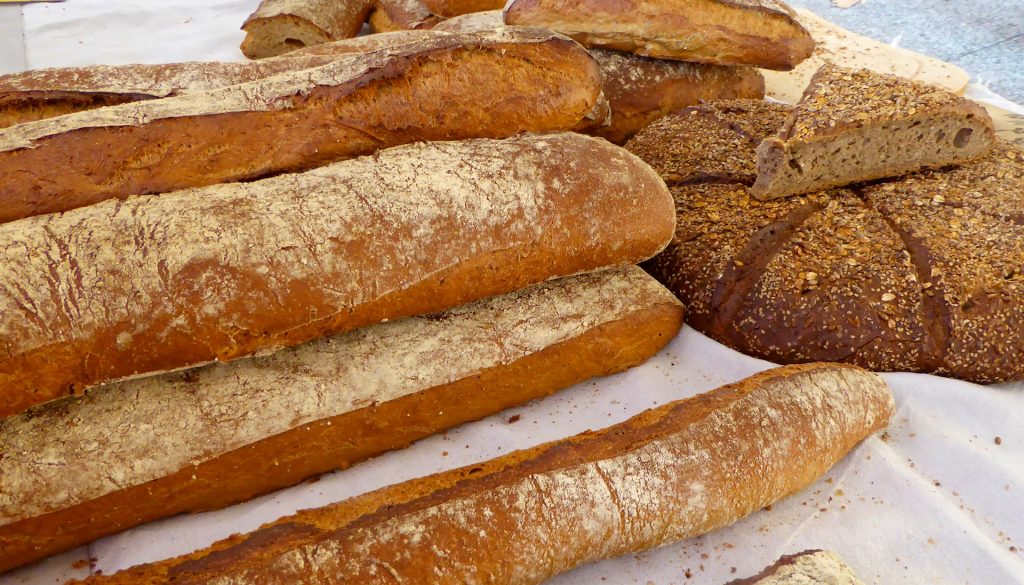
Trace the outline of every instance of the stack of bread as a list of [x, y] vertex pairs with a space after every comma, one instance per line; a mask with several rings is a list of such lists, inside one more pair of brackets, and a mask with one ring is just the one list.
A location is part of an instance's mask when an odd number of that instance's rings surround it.
[[[506, 10], [441, 21], [450, 14], [409, 3], [398, 7], [443, 31], [412, 30], [330, 42], [354, 34], [371, 9], [369, 2], [267, 1], [248, 24], [247, 54], [276, 55], [249, 63], [193, 63], [47, 70], [0, 79], [0, 345], [0, 571], [160, 517], [223, 507], [359, 461], [587, 379], [624, 370], [651, 357], [680, 330], [684, 308], [675, 295], [634, 264], [680, 253], [680, 185], [673, 141], [658, 158], [625, 149], [569, 130], [584, 130], [619, 141], [680, 106], [718, 97], [761, 98], [764, 85], [753, 66], [786, 69], [809, 54], [813, 43], [785, 6], [773, 1], [692, 1], [668, 8], [648, 1], [607, 13], [560, 1], [515, 0]], [[779, 368], [715, 391], [640, 414], [624, 423], [289, 516], [196, 553], [88, 581], [119, 583], [536, 583], [588, 561], [632, 552], [723, 527], [810, 484], [892, 416], [893, 399], [881, 377], [849, 365], [811, 364]], [[801, 151], [788, 131], [763, 157], [766, 194], [805, 189], [784, 171]], [[849, 571], [832, 557], [811, 556], [775, 568], [784, 573]], [[302, 14], [330, 15], [330, 26], [309, 28]]]

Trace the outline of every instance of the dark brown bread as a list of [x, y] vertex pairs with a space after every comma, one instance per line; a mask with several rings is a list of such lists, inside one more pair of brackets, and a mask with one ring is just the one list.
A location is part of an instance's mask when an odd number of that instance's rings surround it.
[[[678, 224], [673, 244], [644, 266], [684, 300], [691, 325], [712, 337], [745, 353], [778, 362], [844, 361], [872, 369], [926, 372], [980, 382], [999, 382], [1024, 378], [1024, 243], [1024, 153], [1005, 141], [982, 159], [956, 168], [925, 172], [883, 182], [795, 197], [759, 202], [750, 191], [753, 145], [765, 131], [760, 108], [727, 106], [711, 117], [697, 111], [666, 117], [635, 137], [626, 147], [649, 162], [665, 178], [676, 201]], [[732, 123], [717, 114], [731, 111]]]
[[422, 35], [405, 34], [371, 38], [365, 37], [329, 43], [279, 57], [247, 62], [192, 62], [161, 64], [106, 65], [43, 69], [0, 76], [0, 129], [13, 125], [118, 104], [206, 91], [257, 80], [283, 73], [326, 65], [342, 54], [397, 48], [401, 43], [423, 41]]
[[968, 162], [986, 154], [995, 140], [995, 131], [990, 117], [981, 105], [946, 90], [925, 83], [863, 69], [853, 70], [826, 63], [815, 74], [801, 99], [777, 134], [764, 140], [758, 148], [758, 175], [751, 191], [761, 199], [788, 196]]
[[85, 584], [253, 584], [318, 583], [371, 585], [380, 583], [435, 584], [498, 583], [513, 585], [534, 585], [585, 562], [638, 551], [720, 528], [803, 488], [821, 476], [862, 439], [887, 425], [893, 410], [893, 398], [881, 377], [859, 369], [829, 363], [776, 369], [702, 395], [648, 411], [618, 425], [572, 437], [471, 466], [399, 484], [320, 509], [304, 511], [190, 555], [85, 580]]
[[247, 34], [241, 45], [242, 52], [251, 59], [271, 57], [306, 47], [357, 36], [365, 21], [373, 4], [373, 0], [262, 0], [256, 11], [249, 16], [241, 27]]
[[103, 386], [82, 398], [51, 405], [0, 423], [0, 572], [130, 527], [173, 514], [223, 507], [365, 459], [451, 427], [548, 394], [591, 377], [615, 373], [646, 360], [674, 336], [682, 324], [682, 308], [673, 295], [636, 266], [562, 279], [427, 317], [403, 319], [304, 344], [269, 356]]
[[7, 353], [0, 361], [0, 417], [102, 382], [265, 352], [384, 320], [436, 311], [564, 275], [640, 261], [658, 252], [670, 240], [675, 218], [664, 182], [641, 160], [602, 140], [569, 133], [507, 139], [425, 143], [400, 147], [303, 173], [248, 183], [220, 185], [150, 197], [137, 197], [0, 225], [0, 315], [0, 345]]
[[721, 65], [743, 65], [788, 71], [812, 54], [815, 44], [809, 33], [799, 24], [790, 8], [778, 0], [512, 0], [505, 9], [505, 23], [515, 25], [542, 26], [570, 36], [588, 47], [605, 48], [652, 57]]
[[401, 34], [394, 48], [341, 56], [327, 65], [206, 92], [115, 106], [7, 128], [0, 135], [0, 222], [66, 210], [109, 199], [264, 177], [275, 173], [299, 171], [373, 152], [381, 148], [417, 141], [511, 136], [524, 131], [567, 130], [576, 125], [593, 106], [601, 89], [599, 67], [581, 46], [549, 31], [518, 28], [489, 33], [463, 34], [420, 32], [416, 43]]
[[810, 550], [792, 555], [786, 555], [757, 575], [747, 578], [731, 581], [726, 585], [865, 585], [856, 576], [851, 568], [836, 554], [829, 551]]

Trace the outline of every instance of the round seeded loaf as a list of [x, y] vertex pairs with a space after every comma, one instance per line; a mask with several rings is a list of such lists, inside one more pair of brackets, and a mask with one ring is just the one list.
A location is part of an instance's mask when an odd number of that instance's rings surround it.
[[678, 228], [671, 246], [644, 266], [686, 303], [691, 326], [743, 353], [781, 363], [841, 361], [877, 370], [926, 372], [985, 383], [1024, 379], [1024, 150], [1002, 140], [981, 160], [962, 166], [785, 199], [758, 202], [750, 193], [757, 144], [779, 127], [789, 107], [762, 102], [728, 101], [688, 109], [654, 123], [628, 142], [627, 148], [648, 162], [669, 184], [677, 206]]

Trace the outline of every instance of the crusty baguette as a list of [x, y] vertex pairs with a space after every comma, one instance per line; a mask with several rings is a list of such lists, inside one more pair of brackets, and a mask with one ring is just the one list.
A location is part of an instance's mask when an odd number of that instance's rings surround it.
[[849, 566], [837, 555], [829, 551], [811, 550], [792, 555], [786, 555], [757, 575], [747, 578], [732, 581], [726, 585], [864, 585]]
[[423, 0], [424, 3], [431, 12], [444, 18], [448, 18], [466, 14], [495, 10], [500, 10], [505, 4], [505, 0]]
[[545, 27], [570, 36], [589, 47], [605, 48], [652, 57], [721, 65], [745, 65], [769, 69], [790, 70], [813, 53], [814, 42], [809, 33], [800, 25], [791, 9], [781, 0], [623, 0], [614, 3], [601, 0], [511, 0], [504, 10], [506, 24]]
[[372, 152], [380, 148], [415, 141], [509, 136], [525, 131], [570, 130], [595, 103], [601, 86], [598, 66], [580, 45], [547, 30], [518, 28], [489, 33], [459, 35], [421, 31], [422, 40], [368, 53], [344, 55], [324, 66], [196, 94], [126, 104], [10, 127], [0, 132], [0, 221], [67, 210], [112, 198], [257, 178], [278, 172], [302, 170]]
[[296, 175], [284, 175], [254, 183], [221, 185], [151, 197], [138, 197], [0, 225], [0, 345], [7, 353], [0, 361], [0, 415], [8, 415], [100, 382], [242, 356], [291, 345], [387, 319], [440, 310], [563, 275], [639, 261], [656, 253], [670, 240], [675, 220], [671, 199], [661, 179], [642, 161], [605, 141], [569, 133], [403, 146]]
[[995, 140], [995, 130], [990, 116], [980, 104], [933, 85], [863, 69], [846, 69], [826, 62], [815, 74], [801, 99], [777, 134], [764, 140], [757, 149], [757, 179], [750, 191], [756, 196], [765, 199], [796, 195], [964, 163], [988, 154]]
[[413, 480], [316, 510], [299, 512], [244, 536], [233, 537], [198, 553], [83, 581], [94, 585], [230, 583], [234, 585], [303, 583], [372, 585], [376, 583], [533, 585], [588, 561], [634, 552], [721, 528], [812, 483], [866, 436], [884, 427], [893, 413], [893, 398], [879, 376], [851, 367], [826, 363], [778, 368], [688, 400], [671, 403], [601, 431], [586, 433], [461, 469]]
[[262, 0], [256, 11], [249, 16], [241, 27], [247, 34], [241, 45], [242, 52], [248, 57], [254, 59], [276, 56], [305, 47], [356, 36], [365, 22], [372, 5], [373, 0]]
[[160, 64], [103, 65], [42, 69], [0, 76], [0, 129], [13, 125], [111, 105], [211, 90], [261, 79], [282, 73], [322, 66], [336, 59], [338, 55], [395, 48], [404, 43], [420, 41], [428, 37], [418, 34], [402, 33], [361, 37], [319, 45], [281, 57], [245, 62], [191, 62]]
[[377, 0], [370, 16], [369, 22], [374, 33], [429, 29], [442, 20], [442, 18], [432, 13], [421, 0]]
[[682, 308], [674, 296], [636, 266], [562, 279], [427, 317], [403, 319], [312, 342], [263, 357], [104, 386], [79, 399], [55, 404], [0, 424], [0, 572], [170, 514], [223, 507], [359, 461], [451, 427], [548, 394], [585, 379], [617, 372], [646, 360], [674, 336], [682, 323]]

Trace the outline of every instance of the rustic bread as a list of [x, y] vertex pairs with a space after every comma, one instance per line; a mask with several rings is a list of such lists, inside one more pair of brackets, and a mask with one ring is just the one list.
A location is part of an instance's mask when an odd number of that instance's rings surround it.
[[[1003, 140], [984, 158], [957, 168], [925, 172], [883, 182], [760, 202], [750, 191], [752, 159], [742, 162], [727, 154], [734, 149], [747, 157], [766, 129], [757, 107], [728, 109], [734, 116], [731, 137], [707, 151], [723, 155], [717, 164], [709, 157], [699, 159], [683, 146], [660, 157], [652, 156], [661, 146], [712, 143], [730, 131], [721, 118], [683, 113], [664, 118], [636, 136], [626, 147], [648, 161], [665, 178], [676, 201], [678, 224], [673, 244], [644, 267], [680, 296], [688, 310], [688, 323], [709, 336], [744, 353], [777, 362], [842, 361], [877, 370], [926, 372], [985, 383], [1024, 379], [1024, 307], [1024, 152]], [[686, 160], [700, 160], [690, 175], [682, 171]]]
[[[603, 96], [607, 98], [611, 112], [610, 121], [603, 125], [593, 124], [580, 126], [575, 130], [603, 137], [616, 144], [621, 144], [651, 122], [673, 111], [705, 101], [736, 98], [759, 99], [764, 97], [764, 81], [760, 73], [754, 69], [745, 67], [729, 67], [647, 58], [632, 54], [600, 49], [591, 49], [590, 53], [597, 61], [601, 70]], [[501, 11], [490, 11], [455, 17], [439, 23], [434, 30], [454, 32], [479, 32], [504, 28]]]
[[374, 33], [391, 32], [403, 30], [411, 30], [430, 29], [443, 19], [433, 14], [421, 0], [377, 0], [369, 20], [371, 28]]
[[448, 18], [473, 13], [503, 9], [506, 0], [422, 0], [431, 12], [444, 18]]
[[257, 10], [250, 15], [242, 25], [246, 35], [240, 48], [247, 57], [256, 59], [276, 56], [305, 47], [356, 36], [366, 20], [374, 0], [262, 0]]
[[257, 80], [287, 72], [322, 66], [335, 60], [338, 55], [387, 49], [393, 50], [402, 44], [422, 41], [427, 36], [417, 33], [366, 36], [318, 45], [280, 57], [244, 62], [192, 62], [161, 64], [103, 65], [35, 70], [0, 76], [0, 128], [23, 123], [111, 105], [206, 91]]
[[117, 201], [0, 225], [0, 314], [0, 343], [7, 355], [0, 362], [0, 417], [97, 383], [264, 352], [388, 319], [440, 310], [556, 277], [643, 260], [661, 250], [670, 238], [675, 219], [664, 182], [639, 159], [605, 141], [570, 133], [404, 146], [300, 174]]
[[223, 507], [359, 461], [451, 427], [548, 394], [588, 378], [618, 372], [646, 360], [678, 333], [683, 312], [676, 298], [639, 268], [630, 267], [562, 279], [438, 314], [389, 322], [256, 358], [104, 386], [79, 399], [59, 403], [0, 422], [0, 546], [0, 571], [169, 515]]
[[855, 368], [831, 364], [782, 367], [717, 390], [650, 410], [623, 423], [448, 472], [413, 480], [322, 508], [300, 512], [244, 536], [237, 536], [190, 555], [83, 581], [90, 584], [303, 583], [492, 583], [533, 585], [588, 561], [634, 552], [720, 528], [801, 489], [817, 479], [861, 440], [886, 425], [893, 412], [893, 398], [881, 377]]
[[651, 57], [723, 65], [746, 65], [770, 69], [789, 70], [813, 53], [814, 41], [796, 19], [789, 7], [779, 0], [626, 0], [614, 3], [595, 0], [511, 0], [505, 10], [505, 23], [546, 27], [569, 36], [589, 47], [607, 48]]
[[792, 555], [786, 555], [757, 575], [748, 578], [732, 581], [726, 585], [865, 585], [854, 572], [838, 555], [830, 551], [811, 550]]
[[877, 179], [899, 176], [910, 172], [968, 162], [987, 153], [996, 137], [990, 116], [981, 105], [935, 86], [864, 69], [856, 70], [825, 64], [815, 74], [801, 99], [777, 134], [764, 140], [758, 148], [758, 175], [751, 192], [763, 199], [805, 193]]
[[518, 28], [489, 33], [463, 34], [420, 32], [421, 38], [413, 43], [401, 34], [395, 47], [359, 54], [341, 55], [328, 65], [201, 93], [120, 105], [7, 128], [0, 135], [0, 221], [71, 209], [111, 198], [259, 178], [275, 173], [297, 171], [372, 152], [380, 148], [417, 141], [509, 136], [525, 131], [570, 130], [593, 106], [600, 91], [600, 72], [595, 62], [580, 45], [546, 30]]

